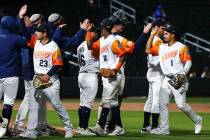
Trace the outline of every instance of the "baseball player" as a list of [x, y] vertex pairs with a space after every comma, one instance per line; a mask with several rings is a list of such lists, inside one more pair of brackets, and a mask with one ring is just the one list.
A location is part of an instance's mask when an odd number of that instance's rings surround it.
[[173, 95], [176, 103], [177, 107], [187, 115], [195, 124], [195, 134], [199, 134], [201, 130], [202, 126], [202, 117], [198, 116], [186, 102], [186, 94], [188, 87], [188, 83], [187, 79], [183, 80], [183, 84], [181, 84], [181, 87], [177, 87], [172, 84], [171, 84], [170, 80], [175, 77], [176, 79], [177, 74], [186, 77], [186, 75], [189, 71], [191, 67], [192, 63], [191, 57], [189, 53], [189, 50], [187, 46], [178, 41], [179, 39], [179, 33], [175, 27], [171, 25], [168, 25], [164, 32], [164, 41], [165, 43], [160, 45], [158, 49], [158, 47], [152, 47], [152, 41], [153, 41], [156, 34], [158, 28], [157, 26], [152, 30], [151, 34], [147, 43], [146, 50], [149, 53], [153, 55], [159, 55], [160, 59], [160, 63], [161, 69], [165, 77], [164, 78], [160, 91], [160, 101], [159, 99], [160, 107], [160, 128], [155, 129], [151, 134], [166, 135], [170, 134], [169, 130], [168, 109], [169, 99], [170, 95]]
[[[124, 64], [120, 69], [122, 73], [122, 79], [121, 84], [119, 90], [119, 97], [118, 102], [119, 100], [119, 106], [117, 107], [116, 108], [115, 112], [111, 112], [114, 110], [111, 110], [110, 114], [111, 114], [109, 119], [111, 120], [108, 122], [108, 126], [106, 131], [110, 133], [108, 135], [114, 136], [119, 135], [123, 135], [125, 132], [124, 128], [122, 124], [120, 112], [120, 108], [122, 100], [122, 95], [125, 83]], [[126, 16], [125, 16], [121, 13], [123, 12], [118, 11], [114, 12], [112, 16], [108, 18], [111, 19], [113, 22], [113, 27], [111, 31], [119, 41], [123, 47], [124, 48], [128, 48], [132, 47], [133, 48], [135, 46], [128, 46], [130, 45], [134, 45], [133, 42], [130, 44], [127, 42], [131, 42], [121, 35], [121, 34], [125, 29], [126, 26], [129, 22]], [[126, 53], [128, 54], [132, 53], [133, 50], [130, 50]], [[125, 60], [125, 55], [124, 58]]]
[[18, 25], [16, 19], [10, 16], [5, 16], [1, 18], [0, 39], [0, 97], [4, 96], [3, 97], [4, 99], [2, 113], [2, 117], [0, 117], [0, 137], [3, 137], [6, 133], [12, 113], [12, 111], [15, 99], [17, 94], [19, 82], [20, 67], [20, 49], [26, 46], [26, 41], [23, 40], [22, 37], [16, 34], [18, 27]]
[[83, 42], [77, 49], [78, 62], [80, 70], [79, 71], [78, 79], [78, 83], [80, 90], [80, 106], [78, 110], [79, 122], [79, 126], [77, 130], [77, 133], [83, 135], [95, 135], [95, 133], [93, 133], [88, 129], [88, 125], [90, 114], [93, 104], [95, 98], [97, 93], [98, 87], [98, 79], [99, 67], [98, 52], [91, 50], [88, 49], [87, 45], [88, 37], [89, 37], [94, 41], [98, 40], [98, 39], [100, 28], [95, 28], [91, 30], [93, 31], [87, 33], [86, 41]]
[[[66, 133], [65, 138], [73, 137], [73, 133], [72, 124], [69, 118], [69, 116], [67, 112], [61, 104], [60, 99], [59, 93], [60, 91], [60, 82], [58, 77], [56, 73], [61, 67], [62, 66], [62, 62], [61, 53], [59, 48], [55, 42], [49, 39], [48, 34], [49, 34], [49, 30], [46, 24], [42, 24], [37, 27], [36, 32], [37, 39], [32, 40], [36, 42], [30, 44], [35, 44], [34, 49], [33, 60], [34, 64], [34, 68], [35, 74], [39, 74], [44, 76], [42, 76], [42, 82], [46, 82], [50, 80], [52, 82], [52, 86], [49, 87], [44, 89], [39, 89], [38, 92], [33, 93], [35, 94], [35, 98], [34, 99], [36, 103], [34, 104], [33, 105], [35, 109], [36, 110], [30, 110], [29, 114], [28, 123], [29, 124], [34, 123], [33, 128], [31, 128], [31, 124], [27, 126], [27, 131], [19, 135], [22, 137], [27, 138], [36, 138], [37, 134], [36, 130], [38, 119], [38, 100], [44, 96], [49, 100], [53, 107], [57, 112], [65, 127]], [[33, 113], [33, 117], [29, 117], [32, 115]], [[32, 106], [32, 104], [29, 105]]]
[[[24, 120], [25, 120], [29, 109], [30, 99], [29, 100], [30, 94], [30, 90], [29, 92], [31, 85], [32, 87], [32, 82], [34, 74], [33, 61], [33, 56], [32, 58], [33, 52], [33, 51], [34, 50], [26, 48], [28, 49], [21, 49], [22, 63], [24, 75], [24, 81], [25, 91], [25, 95], [23, 100], [20, 106], [17, 114], [16, 117], [15, 123], [13, 129], [13, 133], [17, 134], [21, 132], [24, 132], [25, 130], [23, 126], [24, 126]], [[26, 16], [25, 15], [24, 20], [26, 27], [30, 27], [31, 26], [29, 18]]]
[[[15, 123], [13, 127], [13, 134], [16, 135], [20, 133], [25, 131], [24, 127], [23, 129], [24, 124], [24, 120], [25, 120], [29, 111], [30, 101], [30, 92], [34, 93], [33, 92], [33, 87], [32, 82], [34, 74], [33, 61], [33, 49], [29, 48], [25, 49], [22, 49], [22, 56], [24, 75], [25, 93], [25, 95], [17, 113]], [[29, 37], [30, 35], [35, 33], [35, 30], [38, 25], [44, 22], [43, 16], [40, 14], [33, 14], [29, 20], [25, 14], [27, 9], [27, 5], [23, 5], [20, 10], [19, 13], [19, 17], [20, 17], [19, 21], [20, 23], [23, 22], [23, 23], [27, 29], [27, 32], [29, 33]], [[41, 106], [43, 107], [38, 110], [41, 112], [39, 118], [40, 119], [39, 122], [43, 122], [40, 120], [46, 120], [46, 104], [44, 104]], [[20, 27], [21, 28], [22, 28], [21, 24]], [[33, 107], [32, 105], [31, 108]]]
[[[143, 127], [141, 131], [141, 133], [149, 133], [151, 129], [151, 131], [152, 131], [158, 127], [159, 111], [159, 93], [162, 82], [164, 77], [162, 71], [160, 67], [159, 60], [159, 56], [155, 55], [148, 54], [147, 60], [148, 58], [148, 64], [147, 79], [149, 83], [149, 88], [148, 97], [146, 102], [144, 106], [144, 122]], [[152, 43], [152, 47], [154, 47], [158, 48], [163, 42], [161, 38], [163, 35], [164, 31], [163, 29], [165, 25], [165, 21], [162, 19], [158, 19], [153, 22], [153, 27], [157, 26], [158, 28], [157, 32]], [[152, 126], [150, 126], [150, 117], [152, 114]], [[146, 49], [146, 53], [148, 53], [147, 51]]]
[[[38, 111], [39, 111], [38, 123], [39, 135], [49, 135], [54, 132], [56, 130], [48, 125], [47, 126], [46, 113], [47, 109], [46, 108], [46, 98], [44, 95], [39, 102], [39, 106], [41, 106]], [[34, 35], [33, 34], [35, 31], [36, 27], [39, 23], [40, 21], [42, 24], [43, 20], [43, 19], [41, 15], [39, 14], [33, 14], [30, 19], [32, 23], [33, 26], [28, 29], [30, 30], [23, 32], [26, 34], [24, 34], [28, 40], [32, 40], [34, 39]], [[74, 42], [79, 42], [79, 38], [83, 38], [83, 32], [85, 32], [85, 28], [84, 24], [81, 24], [81, 31], [80, 31], [77, 33], [76, 33], [75, 37], [67, 39], [67, 43], [70, 44]], [[49, 36], [52, 37], [53, 40], [58, 41], [55, 43], [59, 43], [58, 38], [59, 40], [59, 35], [61, 32], [61, 27], [58, 28], [53, 30], [50, 27], [50, 32]], [[19, 13], [19, 17], [21, 18], [21, 17], [23, 18], [27, 10], [27, 5], [24, 5], [21, 9]], [[51, 22], [53, 22], [57, 17], [52, 14], [48, 19]], [[36, 123], [30, 123], [28, 124], [29, 128], [34, 128]], [[36, 105], [32, 105], [30, 106], [33, 111], [37, 110], [35, 109]], [[32, 46], [34, 45], [33, 42], [35, 41], [32, 41]], [[32, 98], [31, 104], [33, 103], [33, 99]], [[25, 103], [25, 107], [26, 109], [26, 105]], [[21, 28], [25, 29], [24, 27]], [[54, 35], [51, 34], [55, 33], [54, 34]], [[34, 116], [32, 115], [31, 115], [32, 117]], [[33, 125], [32, 126], [30, 126], [29, 125]], [[22, 26], [24, 26], [23, 24]], [[36, 104], [35, 102], [34, 104]], [[23, 110], [22, 112], [24, 112]], [[23, 113], [22, 115], [24, 115]], [[33, 89], [32, 90], [33, 92]]]
[[[106, 135], [106, 133], [104, 129], [106, 124], [107, 118], [110, 108], [114, 111], [111, 112], [118, 112], [118, 108], [119, 102], [118, 103], [119, 90], [122, 79], [122, 73], [120, 69], [123, 64], [123, 63], [120, 58], [126, 53], [118, 40], [115, 36], [111, 34], [111, 30], [113, 26], [113, 22], [109, 19], [104, 19], [101, 23], [101, 29], [102, 37], [96, 42], [92, 45], [88, 45], [91, 46], [91, 49], [98, 50], [100, 49], [99, 61], [100, 63], [100, 70], [103, 77], [102, 78], [103, 86], [102, 101], [102, 109], [100, 117], [98, 122], [95, 127], [90, 128], [90, 130], [98, 135]], [[103, 76], [103, 69], [110, 69], [113, 71], [113, 75], [114, 76], [110, 77]], [[114, 121], [117, 122], [117, 120]]]

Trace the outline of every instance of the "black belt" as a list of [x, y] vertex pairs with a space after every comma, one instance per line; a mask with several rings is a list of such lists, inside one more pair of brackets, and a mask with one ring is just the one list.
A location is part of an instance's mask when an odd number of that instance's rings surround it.
[[100, 72], [93, 72], [83, 71], [78, 73], [91, 73], [98, 74]]
[[165, 74], [166, 77], [171, 79], [175, 76], [170, 75], [172, 76], [166, 75]]

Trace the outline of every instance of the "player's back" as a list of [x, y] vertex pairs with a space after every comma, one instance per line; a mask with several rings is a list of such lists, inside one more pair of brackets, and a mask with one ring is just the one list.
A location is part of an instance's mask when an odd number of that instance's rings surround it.
[[91, 52], [93, 50], [88, 50], [87, 46], [87, 42], [85, 41], [83, 41], [79, 46], [77, 49], [78, 62], [80, 70], [79, 71], [79, 72], [83, 72], [94, 73], [99, 72], [99, 60], [93, 56]]
[[20, 51], [21, 47], [22, 47], [26, 46], [26, 42], [18, 35], [11, 33], [7, 30], [2, 28], [0, 28], [0, 76], [1, 78], [13, 76], [17, 76], [20, 74], [19, 70], [20, 70], [19, 66], [20, 62]]

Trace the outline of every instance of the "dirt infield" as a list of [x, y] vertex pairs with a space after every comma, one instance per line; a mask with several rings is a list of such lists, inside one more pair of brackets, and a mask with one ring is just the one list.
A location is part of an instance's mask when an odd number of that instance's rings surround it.
[[[134, 102], [130, 103], [126, 102], [127, 103], [123, 103], [121, 109], [125, 111], [143, 111], [144, 103], [132, 103]], [[210, 113], [210, 104], [202, 104], [194, 103], [190, 103], [190, 104], [192, 107], [194, 111], [199, 112], [206, 112]], [[67, 110], [74, 110], [78, 109], [79, 105], [80, 104], [76, 102], [72, 103], [68, 103], [64, 102], [63, 104]], [[169, 106], [169, 110], [174, 112], [179, 111], [179, 110], [174, 103], [171, 103]], [[19, 110], [18, 109], [20, 105], [20, 103], [16, 103], [14, 107], [15, 110]], [[92, 109], [97, 110], [99, 105], [99, 104], [98, 102], [94, 104], [94, 108]], [[48, 103], [47, 102], [48, 110], [53, 110], [52, 106]], [[1, 103], [0, 108], [2, 108], [2, 104]]]

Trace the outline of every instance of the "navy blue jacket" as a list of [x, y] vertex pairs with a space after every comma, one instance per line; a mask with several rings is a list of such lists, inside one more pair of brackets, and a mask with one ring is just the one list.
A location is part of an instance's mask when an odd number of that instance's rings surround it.
[[25, 46], [26, 46], [26, 41], [20, 36], [16, 34], [10, 32], [6, 29], [2, 27], [1, 29], [0, 27], [0, 78], [4, 78], [8, 77], [19, 76], [21, 68], [20, 70], [20, 49]]

